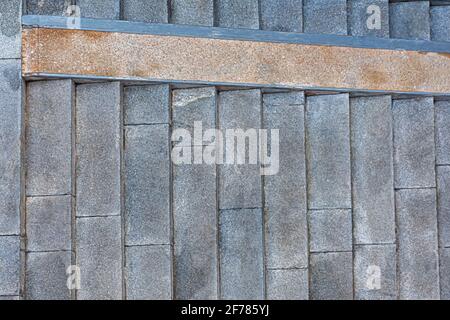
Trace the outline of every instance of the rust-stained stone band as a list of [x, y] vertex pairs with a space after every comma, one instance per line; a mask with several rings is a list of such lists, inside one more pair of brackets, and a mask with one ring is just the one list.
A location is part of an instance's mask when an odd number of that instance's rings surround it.
[[205, 83], [254, 86], [307, 89], [335, 89], [357, 91], [382, 91], [404, 93], [450, 94], [450, 54], [445, 53], [314, 45], [188, 37], [62, 29], [32, 28], [23, 30], [23, 77], [46, 75], [66, 75], [79, 78], [100, 77], [104, 78], [170, 82]]

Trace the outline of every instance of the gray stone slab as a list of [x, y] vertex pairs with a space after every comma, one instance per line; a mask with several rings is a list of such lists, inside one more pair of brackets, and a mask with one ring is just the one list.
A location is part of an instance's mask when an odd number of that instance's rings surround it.
[[157, 245], [155, 246], [132, 246], [126, 248], [126, 291], [128, 300], [168, 300], [172, 298], [172, 285], [171, 256], [171, 251], [170, 246], [166, 245], [163, 246]]
[[263, 0], [260, 2], [261, 12], [261, 29], [266, 30], [289, 32], [302, 32], [303, 28], [303, 0]]
[[441, 248], [440, 255], [440, 286], [441, 284], [440, 293], [440, 298], [443, 300], [450, 300], [450, 248]]
[[215, 165], [201, 164], [197, 165], [174, 165], [173, 170], [173, 202], [175, 259], [174, 263], [175, 299], [187, 300], [196, 299], [217, 299], [217, 232], [216, 191], [216, 170]]
[[436, 141], [436, 160], [437, 164], [450, 164], [450, 101], [435, 101], [435, 109]]
[[306, 107], [306, 151], [308, 187], [308, 205], [310, 209], [341, 208], [351, 208], [350, 146], [349, 113], [349, 98], [348, 94], [341, 94], [337, 95], [328, 95], [308, 97]]
[[0, 296], [0, 300], [3, 301], [7, 301], [20, 300], [20, 297], [18, 296], [11, 295], [13, 296]]
[[66, 196], [28, 197], [26, 203], [26, 216], [27, 251], [44, 251], [71, 250], [71, 216], [72, 196]]
[[395, 188], [404, 188], [435, 187], [435, 140], [434, 117], [434, 109], [433, 98], [423, 98], [419, 99], [393, 100], [394, 137], [394, 177]]
[[19, 295], [20, 279], [20, 273], [21, 269], [20, 262], [20, 241], [19, 236], [0, 236], [0, 295]]
[[280, 270], [267, 270], [267, 299], [272, 300], [308, 300], [309, 295], [308, 284], [308, 269], [282, 269]]
[[171, 23], [178, 24], [194, 25], [213, 26], [214, 22], [214, 0], [171, 0]]
[[219, 239], [220, 261], [221, 299], [256, 300], [260, 300], [264, 298], [264, 276], [262, 238], [262, 211], [259, 209], [242, 209], [240, 210], [222, 210], [220, 213], [220, 226]]
[[130, 21], [135, 21], [151, 23], [168, 23], [168, 4], [167, 0], [154, 0], [150, 1], [146, 0], [122, 0], [123, 14], [123, 19]]
[[12, 0], [4, 0], [0, 2], [0, 42], [2, 45], [2, 49], [0, 54], [0, 58], [20, 58], [21, 44], [21, 25], [22, 5], [22, 1]]
[[67, 286], [67, 277], [66, 270], [71, 264], [71, 252], [64, 251], [66, 252], [33, 252], [27, 253], [26, 276], [26, 298], [29, 300], [71, 300], [71, 292]]
[[354, 98], [350, 99], [351, 117], [352, 181], [353, 189], [353, 214], [355, 243], [361, 244], [395, 243], [395, 220], [393, 174], [393, 147], [391, 99], [388, 95], [378, 97], [368, 97]]
[[437, 169], [437, 184], [438, 206], [438, 221], [440, 241], [440, 247], [450, 247], [450, 166], [438, 166]]
[[304, 33], [328, 34], [347, 35], [347, 0], [336, 0], [332, 1], [326, 0], [304, 0], [303, 14], [304, 24]]
[[125, 128], [125, 197], [126, 245], [170, 244], [170, 168], [169, 145], [169, 125], [152, 125], [150, 126], [130, 126]]
[[434, 189], [411, 189], [396, 191], [397, 228], [398, 240], [399, 293], [399, 298], [404, 300], [429, 299], [439, 299], [439, 282], [437, 221], [436, 202], [436, 193]]
[[450, 5], [445, 6], [435, 6], [431, 7], [430, 11], [431, 17], [431, 39], [435, 41], [450, 41]]
[[119, 215], [121, 210], [120, 195], [121, 190], [120, 177], [120, 149], [122, 141], [121, 126], [121, 91], [119, 82], [110, 82], [112, 83], [87, 84], [77, 85], [76, 104], [76, 119], [77, 123], [76, 134], [77, 165], [76, 170], [77, 174], [76, 187], [76, 204], [77, 216], [96, 216]]
[[339, 253], [315, 253], [310, 255], [310, 300], [349, 300], [353, 299], [353, 289], [352, 252], [341, 252]]
[[80, 12], [82, 17], [104, 19], [120, 19], [120, 0], [77, 0], [76, 3], [80, 8]]
[[77, 218], [77, 245], [76, 250], [77, 264], [80, 269], [81, 287], [78, 291], [77, 296], [79, 300], [118, 300], [122, 299], [122, 266], [121, 221], [121, 217], [116, 216], [112, 217], [89, 217]]
[[360, 300], [395, 300], [397, 296], [396, 267], [396, 245], [364, 245], [355, 247], [354, 268], [355, 299]]
[[390, 37], [393, 38], [423, 40], [430, 40], [430, 6], [429, 1], [414, 1], [410, 2], [406, 2], [390, 3]]
[[309, 211], [309, 222], [310, 244], [310, 252], [316, 252], [343, 251], [352, 251], [352, 215], [351, 210], [316, 210], [312, 211]]
[[27, 195], [42, 195], [69, 194], [72, 188], [71, 176], [72, 156], [71, 152], [72, 144], [72, 122], [73, 86], [71, 80], [57, 80], [55, 81], [41, 81], [28, 83], [27, 123], [26, 136], [26, 189]]
[[124, 122], [126, 125], [131, 124], [154, 124], [169, 123], [169, 111], [170, 91], [168, 85], [145, 85], [143, 86], [129, 86], [124, 88]]
[[[246, 157], [245, 164], [237, 165], [237, 150], [235, 150], [234, 164], [227, 164], [226, 157], [226, 150], [224, 153], [224, 164], [219, 166], [220, 171], [219, 184], [219, 205], [220, 209], [240, 208], [253, 208], [262, 206], [260, 168], [259, 164], [250, 164], [249, 157]], [[244, 90], [240, 91], [228, 91], [219, 93], [219, 125], [225, 137], [226, 135], [224, 130], [233, 129], [241, 129], [245, 131], [249, 129], [253, 129], [257, 131], [261, 126], [261, 94], [260, 90]], [[231, 145], [232, 141], [227, 145], [225, 141], [226, 148]]]
[[348, 2], [349, 34], [353, 36], [366, 36], [384, 38], [389, 38], [389, 0], [353, 0]]
[[258, 0], [218, 0], [216, 3], [216, 8], [217, 22], [220, 27], [236, 28], [255, 29], [259, 29], [259, 9]]
[[21, 116], [22, 112], [20, 62], [19, 60], [0, 60], [0, 150], [2, 150], [0, 156], [0, 235], [4, 235], [19, 234], [20, 216], [20, 162]]
[[27, 14], [32, 15], [44, 15], [63, 16], [66, 12], [67, 8], [71, 5], [71, 0], [26, 0], [27, 8]]

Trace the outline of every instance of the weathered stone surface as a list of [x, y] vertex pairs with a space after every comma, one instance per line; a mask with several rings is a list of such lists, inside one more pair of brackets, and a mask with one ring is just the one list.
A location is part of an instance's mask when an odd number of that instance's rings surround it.
[[437, 177], [438, 213], [438, 221], [440, 241], [440, 247], [450, 247], [450, 166], [438, 166], [437, 169]]
[[66, 196], [28, 197], [26, 203], [26, 212], [27, 216], [26, 221], [27, 245], [27, 250], [32, 251], [44, 251], [71, 250], [71, 214], [72, 196]]
[[397, 298], [396, 265], [396, 245], [370, 245], [356, 246], [354, 254], [355, 299], [362, 300], [393, 300]]
[[129, 86], [124, 88], [124, 121], [126, 125], [133, 124], [154, 124], [169, 123], [169, 111], [170, 91], [168, 85], [145, 85], [143, 86]]
[[343, 251], [352, 251], [352, 219], [351, 210], [315, 210], [309, 212], [310, 240], [310, 252], [316, 252]]
[[450, 6], [448, 5], [446, 6], [435, 6], [431, 7], [430, 11], [431, 17], [431, 39], [435, 41], [450, 41]]
[[264, 295], [264, 276], [263, 259], [262, 238], [262, 213], [260, 209], [243, 209], [239, 210], [221, 210], [220, 215], [219, 249], [220, 251], [220, 269], [221, 289], [222, 299], [257, 300], [263, 299]]
[[80, 8], [81, 14], [82, 17], [104, 19], [120, 19], [120, 0], [77, 0], [77, 4]]
[[312, 96], [307, 99], [306, 110], [306, 157], [308, 170], [307, 175], [309, 184], [308, 193], [308, 204], [310, 209], [341, 208], [339, 209], [351, 208], [350, 146], [349, 113], [349, 98], [348, 94], [334, 95]]
[[430, 40], [430, 6], [429, 1], [415, 1], [411, 2], [406, 2], [390, 3], [390, 34], [391, 38], [411, 39], [422, 40]]
[[77, 264], [80, 269], [81, 287], [77, 296], [79, 300], [117, 300], [122, 299], [122, 265], [121, 228], [121, 219], [118, 215], [113, 217], [89, 217], [77, 218], [77, 245], [76, 249], [77, 253]]
[[168, 23], [168, 5], [167, 0], [154, 0], [150, 1], [146, 0], [122, 0], [123, 12], [123, 16], [124, 20], [144, 22], [151, 23]]
[[11, 295], [13, 296], [0, 296], [0, 300], [5, 301], [20, 300], [20, 298], [21, 297], [17, 296]]
[[218, 26], [222, 27], [235, 28], [255, 29], [259, 29], [259, 9], [258, 0], [218, 0], [216, 5], [217, 7], [217, 12]]
[[69, 80], [59, 80], [55, 81], [47, 81], [29, 82], [28, 87], [26, 146], [26, 164], [27, 168], [26, 181], [26, 189], [27, 195], [40, 195], [69, 194], [71, 190], [71, 173], [72, 157], [71, 153], [72, 143], [71, 137], [72, 121], [73, 89], [73, 83]]
[[[389, 0], [353, 0], [348, 2], [349, 20], [349, 33], [353, 36], [366, 36], [388, 38], [389, 36]], [[375, 24], [376, 21], [381, 21], [380, 25]]]
[[194, 25], [213, 26], [214, 22], [214, 0], [172, 0], [171, 3], [172, 4], [171, 11], [171, 23], [178, 24]]
[[4, 0], [0, 2], [0, 37], [1, 49], [0, 58], [20, 58], [21, 41], [21, 33], [20, 35], [21, 27], [22, 1], [12, 0]]
[[261, 29], [266, 30], [290, 32], [302, 32], [303, 28], [303, 0], [263, 0], [260, 2], [261, 10]]
[[395, 243], [395, 221], [393, 175], [393, 156], [391, 98], [387, 95], [379, 97], [368, 97], [354, 98], [350, 99], [351, 117], [351, 138], [353, 201], [354, 236], [356, 244], [368, 244]]
[[352, 252], [341, 252], [339, 253], [315, 253], [310, 255], [310, 299], [315, 300], [349, 300], [353, 299], [353, 285], [352, 262]]
[[0, 60], [0, 151], [0, 191], [0, 235], [6, 235], [19, 234], [20, 216], [20, 148], [22, 104], [21, 99], [20, 60]]
[[440, 255], [440, 286], [441, 284], [440, 293], [440, 298], [443, 300], [450, 300], [450, 248], [441, 248]]
[[27, 0], [27, 14], [32, 15], [48, 15], [63, 16], [66, 12], [67, 8], [71, 5], [71, 0]]
[[71, 297], [71, 293], [67, 286], [67, 279], [66, 270], [71, 264], [71, 252], [63, 251], [65, 252], [31, 252], [27, 253], [26, 276], [26, 298], [29, 300], [69, 300]]
[[169, 145], [169, 125], [164, 125], [138, 126], [128, 126], [125, 130], [125, 185], [126, 245], [170, 244], [170, 168]]
[[404, 188], [435, 187], [435, 148], [434, 109], [433, 98], [421, 98], [419, 99], [393, 100], [393, 106], [394, 132], [394, 176], [395, 188]]
[[121, 114], [120, 110], [121, 102], [120, 84], [116, 81], [111, 83], [78, 85], [76, 97], [76, 119], [77, 123], [76, 134], [77, 165], [76, 196], [76, 204], [77, 216], [96, 216], [119, 215], [121, 210], [120, 197], [120, 156], [121, 134]]
[[20, 241], [19, 236], [0, 236], [0, 295], [19, 295], [19, 280], [21, 267], [20, 264]]
[[304, 13], [304, 32], [309, 33], [330, 34], [347, 35], [347, 0], [336, 0], [332, 1], [326, 0], [303, 0], [304, 5], [303, 9]]
[[308, 300], [309, 295], [308, 282], [308, 269], [280, 269], [278, 270], [267, 270], [267, 299], [272, 300]]
[[436, 204], [436, 193], [434, 189], [412, 189], [396, 191], [396, 198], [398, 246], [399, 286], [399, 299], [439, 299], [438, 250], [437, 221]]
[[171, 253], [170, 246], [166, 245], [163, 246], [157, 245], [155, 246], [132, 246], [126, 248], [126, 272], [127, 276], [126, 280], [127, 300], [167, 300], [172, 298], [171, 269]]
[[175, 299], [217, 299], [217, 224], [216, 201], [216, 170], [215, 165], [177, 165], [173, 167], [173, 192], [174, 240], [175, 259], [174, 263]]
[[[253, 208], [262, 206], [260, 166], [257, 164], [249, 164], [249, 159], [247, 156], [245, 164], [237, 165], [237, 150], [235, 150], [234, 164], [228, 164], [226, 161], [226, 150], [224, 153], [224, 164], [219, 166], [220, 173], [219, 182], [219, 205], [220, 209], [241, 208]], [[219, 94], [219, 124], [222, 131], [230, 129], [240, 129], [244, 130], [253, 129], [258, 130], [261, 126], [261, 94], [260, 90], [243, 90], [241, 91], [226, 91]], [[230, 147], [225, 141], [226, 148]], [[248, 150], [248, 143], [245, 149]]]
[[450, 101], [435, 101], [435, 113], [436, 117], [435, 121], [436, 129], [436, 160], [437, 164], [450, 164]]

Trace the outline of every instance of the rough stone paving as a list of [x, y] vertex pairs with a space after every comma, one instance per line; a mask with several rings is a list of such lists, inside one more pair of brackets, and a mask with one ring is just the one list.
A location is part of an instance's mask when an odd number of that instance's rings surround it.
[[[33, 81], [24, 84], [20, 77], [20, 14], [63, 15], [70, 3], [80, 5], [82, 17], [297, 32], [450, 41], [450, 5], [431, 1], [345, 0], [330, 1], [320, 0], [96, 0], [31, 0], [25, 1], [1, 0], [0, 9], [0, 299], [18, 299], [450, 299], [450, 101], [431, 97], [361, 96], [346, 93], [318, 95], [308, 92], [274, 92], [207, 87], [199, 88], [173, 88], [168, 85], [133, 85], [117, 82], [78, 84], [71, 80]], [[170, 135], [175, 128], [192, 129], [193, 121], [202, 121], [205, 128], [280, 128], [280, 174], [262, 177], [256, 165], [172, 165]], [[366, 29], [367, 6], [375, 4], [381, 9], [381, 30]], [[68, 290], [66, 269], [77, 264], [81, 277], [81, 290]], [[194, 140], [195, 148], [203, 148], [202, 142]]]

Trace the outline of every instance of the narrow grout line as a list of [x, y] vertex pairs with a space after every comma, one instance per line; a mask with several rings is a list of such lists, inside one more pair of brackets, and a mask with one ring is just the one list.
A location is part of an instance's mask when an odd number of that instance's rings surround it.
[[[220, 262], [221, 264], [220, 249], [220, 198], [220, 194], [219, 190], [220, 186], [220, 167], [216, 163], [215, 167], [216, 179], [216, 191], [215, 189], [216, 197], [216, 255], [217, 289], [216, 287], [217, 295], [217, 299], [221, 299], [221, 269]], [[215, 128], [220, 130], [219, 105], [219, 92], [217, 87], [215, 87]], [[218, 162], [217, 159], [219, 155], [216, 153], [216, 162]], [[214, 10], [216, 5], [216, 1], [214, 1]]]
[[[72, 164], [71, 173], [72, 184], [71, 215], [71, 244], [73, 253], [71, 258], [72, 260], [72, 265], [78, 266], [77, 259], [77, 246], [76, 217], [76, 196], [77, 192], [76, 175], [77, 173], [76, 168], [77, 164], [76, 139], [77, 138], [76, 131], [77, 126], [76, 117], [76, 84], [72, 81], [72, 96], [71, 119], [72, 117], [71, 126], [72, 124], [71, 133], [71, 166]], [[75, 288], [71, 294], [72, 300], [77, 300], [78, 288]]]
[[[266, 234], [266, 223], [267, 215], [265, 199], [265, 176], [260, 174], [261, 182], [261, 203], [262, 211], [261, 209], [262, 221], [262, 244], [263, 266], [263, 277], [264, 281], [263, 294], [264, 299], [267, 300], [268, 298], [268, 282], [267, 267]], [[265, 109], [263, 98], [263, 94], [260, 89], [260, 128], [266, 129], [264, 123], [265, 119], [264, 118], [264, 107]], [[261, 18], [261, 1], [258, 1], [259, 5], [259, 9], [260, 17]], [[259, 170], [263, 167], [261, 162]], [[260, 29], [261, 27], [261, 20], [260, 21]], [[261, 155], [260, 158], [260, 163], [261, 161]], [[261, 153], [261, 150], [258, 151]]]
[[[352, 111], [352, 99], [348, 95], [349, 116], [348, 120], [349, 136], [349, 145], [350, 161], [349, 165], [350, 179], [350, 196], [351, 206], [350, 213], [351, 217], [352, 247], [352, 283], [353, 301], [356, 297], [356, 288], [355, 265], [355, 222], [354, 224], [355, 218], [355, 212], [354, 207], [355, 209], [354, 183], [354, 179], [353, 170], [354, 156], [352, 147], [354, 142], [353, 139], [353, 134]], [[347, 0], [347, 9], [349, 4]], [[347, 22], [347, 28], [349, 25]], [[349, 30], [346, 31], [349, 32]]]
[[167, 103], [169, 119], [168, 138], [169, 160], [169, 196], [170, 232], [170, 236], [171, 248], [170, 246], [171, 258], [170, 270], [171, 276], [171, 299], [174, 300], [176, 299], [177, 290], [176, 283], [176, 271], [175, 266], [176, 262], [175, 251], [175, 226], [174, 203], [173, 205], [174, 197], [174, 166], [172, 158], [172, 140], [171, 138], [173, 130], [173, 87], [169, 85], [169, 95]]
[[122, 300], [127, 300], [127, 274], [126, 272], [127, 268], [126, 249], [125, 245], [126, 241], [126, 225], [125, 202], [125, 194], [126, 190], [125, 185], [126, 181], [125, 174], [125, 152], [126, 148], [125, 139], [124, 114], [124, 88], [123, 83], [120, 83], [120, 89], [119, 100], [120, 105], [119, 109], [120, 115], [119, 114], [120, 128], [120, 141], [119, 139], [120, 147], [120, 203], [121, 211], [120, 215], [121, 221], [121, 238], [122, 260], [122, 268], [121, 272], [122, 278]]
[[439, 185], [438, 182], [437, 149], [436, 141], [437, 143], [437, 138], [436, 103], [435, 99], [433, 99], [433, 127], [434, 141], [433, 148], [434, 146], [435, 164], [434, 170], [435, 180], [435, 187], [436, 219], [436, 224], [437, 246], [437, 266], [438, 272], [437, 272], [439, 291], [439, 299], [442, 291], [441, 276], [441, 250], [440, 252], [441, 247], [440, 230], [439, 213], [439, 209], [440, 199], [438, 189]]

